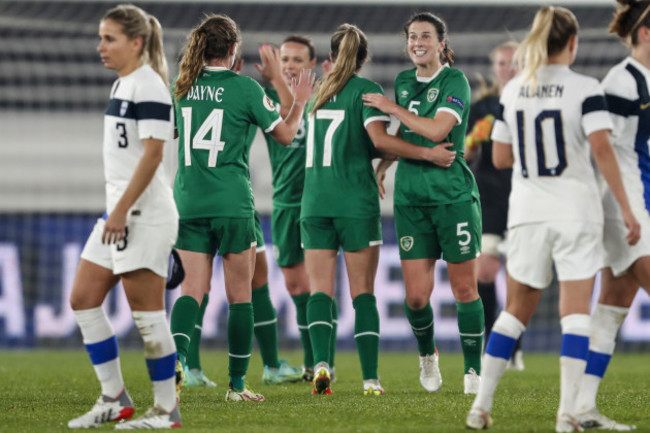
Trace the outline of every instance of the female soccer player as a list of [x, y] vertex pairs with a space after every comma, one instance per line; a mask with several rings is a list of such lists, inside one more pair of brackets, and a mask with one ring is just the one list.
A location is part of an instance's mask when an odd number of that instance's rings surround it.
[[[478, 190], [473, 176], [463, 157], [463, 152], [469, 112], [470, 90], [467, 80], [461, 71], [451, 68], [454, 56], [449, 46], [446, 24], [438, 17], [430, 13], [417, 13], [404, 26], [408, 54], [415, 67], [399, 74], [395, 80], [396, 104], [381, 95], [368, 95], [364, 97], [366, 103], [396, 117], [401, 123], [399, 133], [405, 140], [423, 147], [437, 149], [448, 154], [448, 165], [432, 166], [410, 159], [400, 159], [397, 169], [394, 205], [395, 223], [406, 292], [405, 310], [418, 344], [420, 359], [420, 382], [428, 392], [437, 391], [442, 384], [434, 338], [433, 312], [430, 302], [434, 282], [433, 273], [436, 260], [443, 258], [447, 261], [450, 282], [458, 310], [458, 324], [464, 359], [464, 393], [475, 394], [480, 380], [482, 343], [484, 330], [484, 308], [477, 289], [476, 260], [481, 248], [481, 215]], [[383, 180], [387, 164], [383, 162], [378, 166], [378, 179]]]
[[320, 87], [314, 101], [309, 103], [305, 180], [301, 206], [301, 239], [305, 248], [305, 262], [310, 284], [311, 295], [307, 304], [307, 318], [315, 365], [314, 394], [331, 394], [330, 348], [332, 325], [332, 300], [334, 289], [337, 250], [342, 246], [346, 261], [351, 295], [355, 312], [355, 338], [361, 362], [365, 394], [376, 395], [385, 393], [378, 380], [379, 318], [374, 295], [374, 279], [378, 263], [379, 246], [382, 242], [378, 190], [371, 162], [377, 150], [400, 156], [441, 163], [439, 152], [410, 144], [386, 133], [386, 125], [390, 118], [374, 108], [364, 106], [361, 99], [364, 94], [382, 92], [380, 85], [356, 75], [368, 57], [368, 42], [362, 31], [353, 25], [342, 24], [331, 38], [331, 58], [333, 65]]
[[[489, 88], [483, 80], [476, 101], [472, 102], [468, 123], [468, 134], [465, 141], [465, 158], [469, 163], [475, 176], [480, 195], [482, 218], [481, 254], [477, 260], [478, 293], [483, 302], [485, 315], [485, 338], [488, 338], [498, 311], [496, 295], [495, 280], [501, 265], [501, 253], [498, 247], [504, 240], [507, 224], [508, 198], [510, 193], [512, 173], [510, 169], [497, 170], [492, 163], [492, 143], [490, 136], [495, 117], [500, 111], [499, 99], [506, 84], [517, 73], [512, 60], [518, 43], [510, 40], [495, 47], [490, 54], [494, 84]], [[518, 370], [525, 369], [519, 339], [514, 354], [507, 367]]]
[[[229, 302], [228, 335], [230, 388], [226, 395], [226, 401], [263, 401], [264, 397], [247, 388], [244, 381], [252, 348], [253, 326], [253, 312], [251, 302], [251, 280], [253, 273], [255, 252], [254, 205], [248, 170], [248, 133], [256, 124], [286, 146], [292, 141], [297, 131], [304, 107], [313, 92], [314, 78], [310, 71], [302, 71], [294, 90], [294, 103], [285, 120], [281, 119], [274, 106], [255, 81], [231, 71], [240, 37], [235, 21], [224, 15], [209, 15], [191, 34], [173, 90], [179, 137], [179, 165], [173, 193], [180, 213], [179, 236], [176, 246], [186, 271], [186, 278], [181, 286], [182, 296], [177, 300], [172, 314], [185, 317], [193, 328], [204, 294], [209, 291], [213, 259], [216, 252], [223, 257], [226, 294]], [[184, 333], [189, 343], [191, 329]]]
[[125, 388], [120, 367], [116, 336], [101, 306], [108, 292], [121, 280], [136, 323], [144, 341], [145, 355], [154, 394], [154, 406], [139, 418], [117, 425], [117, 429], [181, 427], [181, 420], [174, 391], [174, 368], [176, 349], [167, 324], [164, 306], [164, 294], [170, 253], [177, 236], [178, 216], [170, 188], [161, 163], [164, 144], [172, 135], [172, 106], [167, 85], [167, 67], [162, 48], [162, 30], [156, 18], [131, 5], [120, 5], [108, 11], [100, 21], [98, 50], [105, 67], [116, 71], [119, 77], [112, 86], [109, 104], [104, 120], [105, 127], [103, 148], [107, 199], [105, 216], [99, 219], [83, 250], [73, 287], [70, 301], [84, 341], [102, 388], [102, 394], [91, 411], [67, 423], [70, 428], [95, 427], [105, 422], [131, 418], [134, 411], [133, 403]]
[[576, 56], [578, 23], [573, 13], [564, 8], [548, 6], [537, 11], [531, 30], [515, 54], [523, 71], [505, 86], [501, 100], [504, 114], [497, 119], [493, 132], [493, 160], [497, 168], [513, 167], [513, 174], [508, 221], [508, 296], [506, 308], [496, 320], [486, 348], [482, 384], [466, 420], [467, 428], [480, 429], [491, 426], [490, 413], [496, 386], [514, 349], [515, 344], [535, 310], [543, 289], [551, 283], [553, 262], [556, 268], [560, 287], [559, 312], [562, 332], [560, 400], [556, 432], [581, 431], [575, 417], [574, 403], [587, 360], [590, 324], [589, 308], [595, 274], [602, 265], [603, 217], [598, 188], [590, 159], [590, 150], [622, 210], [623, 218], [628, 229], [627, 240], [631, 245], [639, 239], [639, 225], [633, 215], [624, 190], [615, 156], [609, 141], [609, 132], [612, 126], [603, 92], [596, 80], [576, 73], [569, 68]]
[[613, 119], [612, 143], [621, 167], [624, 185], [634, 214], [642, 226], [640, 242], [631, 247], [626, 244], [624, 222], [610, 191], [606, 193], [603, 202], [605, 213], [604, 239], [606, 253], [605, 268], [601, 275], [601, 292], [599, 301], [592, 314], [589, 354], [586, 369], [577, 404], [578, 419], [583, 427], [616, 430], [633, 430], [634, 426], [619, 424], [599, 413], [596, 407], [596, 397], [599, 385], [614, 351], [616, 335], [640, 286], [650, 293], [650, 196], [647, 191], [650, 180], [650, 168], [648, 156], [648, 143], [650, 139], [650, 131], [645, 126], [650, 120], [650, 112], [646, 109], [650, 104], [649, 84], [650, 70], [650, 1], [632, 1], [618, 0], [623, 6], [617, 12], [610, 26], [610, 32], [616, 34], [631, 47], [631, 55], [612, 68], [602, 83], [610, 112]]

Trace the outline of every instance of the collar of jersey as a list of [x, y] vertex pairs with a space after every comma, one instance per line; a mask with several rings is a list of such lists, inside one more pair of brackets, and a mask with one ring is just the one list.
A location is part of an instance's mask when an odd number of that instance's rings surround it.
[[436, 78], [445, 68], [449, 67], [450, 66], [446, 63], [442, 65], [441, 65], [439, 69], [430, 77], [421, 77], [417, 76], [417, 70], [416, 68], [415, 76], [417, 81], [420, 82], [426, 83], [430, 82]]
[[647, 75], [650, 71], [647, 67], [640, 62], [635, 59], [631, 56], [631, 55], [627, 57], [629, 63], [631, 63], [638, 69]]
[[210, 71], [220, 71], [229, 70], [229, 69], [224, 67], [208, 66], [207, 65], [203, 67], [205, 68], [203, 69]]

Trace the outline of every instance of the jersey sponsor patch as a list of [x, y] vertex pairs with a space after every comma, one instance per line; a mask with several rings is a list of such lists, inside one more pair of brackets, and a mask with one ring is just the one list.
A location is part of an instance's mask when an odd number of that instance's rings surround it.
[[410, 251], [412, 248], [414, 244], [414, 238], [411, 236], [404, 236], [400, 238], [400, 247], [406, 252]]
[[427, 101], [431, 103], [435, 101], [436, 100], [439, 93], [439, 89], [435, 88], [432, 88], [428, 90], [427, 95]]
[[460, 109], [464, 109], [464, 103], [458, 98], [454, 96], [448, 96], [446, 100], [448, 103], [452, 103], [460, 107]]
[[275, 105], [271, 99], [267, 96], [265, 95], [263, 98], [263, 103], [265, 108], [270, 111], [276, 111], [276, 109]]

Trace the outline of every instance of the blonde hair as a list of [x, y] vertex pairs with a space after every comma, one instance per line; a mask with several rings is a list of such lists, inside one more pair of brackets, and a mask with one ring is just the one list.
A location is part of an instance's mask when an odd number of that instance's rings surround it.
[[169, 85], [168, 74], [168, 67], [163, 48], [162, 28], [158, 20], [153, 16], [147, 13], [140, 8], [130, 4], [125, 5], [119, 5], [109, 11], [102, 17], [102, 21], [107, 20], [111, 20], [121, 25], [124, 34], [130, 39], [141, 37], [143, 42], [141, 56], [144, 62], [150, 65], [161, 77], [167, 86]]
[[635, 31], [642, 26], [650, 27], [650, 1], [616, 0], [623, 6], [615, 12], [614, 17], [609, 27], [609, 32], [617, 35], [631, 47], [638, 45], [638, 32]]
[[356, 26], [349, 24], [342, 24], [337, 29], [331, 39], [331, 54], [335, 60], [331, 70], [325, 77], [315, 96], [315, 103], [311, 112], [313, 113], [327, 102], [332, 97], [341, 91], [350, 78], [361, 69], [362, 65], [368, 59], [368, 42], [364, 33]]
[[[490, 85], [480, 73], [476, 73], [476, 77], [479, 83], [479, 87], [476, 91], [476, 100], [479, 100], [488, 96], [494, 95], [498, 95], [499, 86], [497, 80], [493, 77]], [[495, 47], [490, 53], [489, 58], [492, 64], [494, 63], [497, 53], [503, 50], [509, 49], [515, 52], [520, 45], [515, 41], [507, 41]]]
[[535, 74], [539, 67], [547, 63], [548, 57], [560, 53], [566, 46], [572, 36], [577, 34], [579, 25], [575, 16], [568, 8], [547, 6], [540, 9], [536, 14], [530, 31], [515, 53], [516, 62], [522, 72], [525, 81], [532, 81], [534, 89], [537, 83]]
[[177, 101], [184, 96], [195, 82], [207, 62], [213, 59], [226, 59], [232, 46], [240, 41], [240, 34], [236, 22], [226, 15], [211, 14], [206, 16], [202, 23], [190, 33], [187, 45], [179, 66], [179, 75], [174, 86], [174, 96]]

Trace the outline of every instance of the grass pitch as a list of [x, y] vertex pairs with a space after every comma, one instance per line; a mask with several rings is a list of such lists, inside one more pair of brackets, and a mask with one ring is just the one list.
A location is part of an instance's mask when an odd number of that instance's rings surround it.
[[[224, 398], [227, 386], [227, 357], [225, 352], [205, 350], [202, 355], [202, 363], [207, 375], [218, 383], [218, 388], [183, 388], [181, 407], [183, 430], [194, 432], [310, 432], [465, 432], [464, 420], [473, 398], [462, 393], [462, 355], [443, 353], [439, 359], [444, 382], [441, 391], [429, 394], [419, 385], [417, 356], [413, 353], [383, 352], [380, 357], [381, 382], [388, 394], [381, 396], [364, 396], [358, 358], [355, 352], [338, 352], [336, 365], [337, 381], [333, 385], [332, 396], [312, 396], [310, 384], [302, 383], [268, 386], [261, 383], [261, 358], [254, 354], [249, 370], [248, 380], [252, 388], [267, 397], [264, 403], [225, 403]], [[80, 351], [32, 351], [0, 352], [0, 432], [42, 432], [69, 431], [66, 422], [90, 409], [101, 392], [86, 352]], [[524, 354], [526, 370], [522, 372], [507, 371], [500, 384], [493, 409], [494, 432], [552, 432], [559, 398], [559, 363], [557, 355]], [[598, 400], [600, 411], [615, 419], [637, 425], [639, 432], [650, 431], [647, 355], [616, 354], [613, 359]], [[122, 351], [122, 369], [128, 389], [136, 405], [136, 416], [141, 415], [152, 403], [152, 392], [141, 351]], [[283, 352], [293, 361], [291, 365], [299, 365], [302, 358], [298, 352]], [[112, 430], [113, 424], [101, 426], [98, 430]]]

